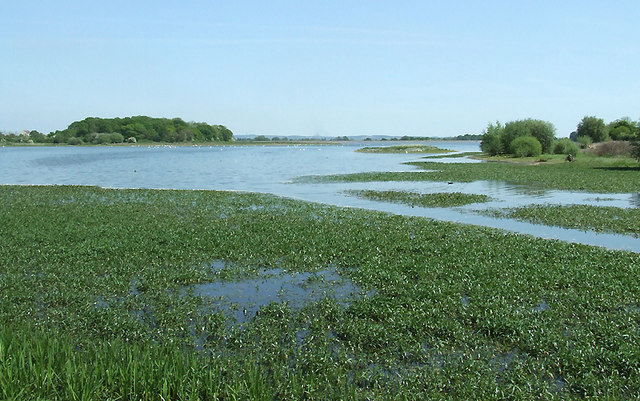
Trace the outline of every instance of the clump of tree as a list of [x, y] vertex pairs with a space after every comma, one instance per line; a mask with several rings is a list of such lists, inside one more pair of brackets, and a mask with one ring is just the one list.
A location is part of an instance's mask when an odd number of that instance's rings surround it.
[[48, 139], [54, 143], [69, 143], [70, 138], [78, 138], [71, 141], [77, 143], [80, 139], [82, 143], [103, 144], [108, 143], [135, 142], [145, 141], [156, 142], [194, 142], [227, 141], [233, 140], [233, 133], [223, 125], [212, 125], [202, 122], [186, 122], [179, 118], [168, 119], [164, 118], [155, 118], [144, 116], [135, 116], [122, 118], [101, 118], [91, 117], [71, 123], [67, 129], [50, 133]]
[[606, 125], [603, 119], [592, 116], [586, 116], [578, 123], [576, 131], [572, 132], [570, 136], [571, 139], [580, 143], [589, 145], [592, 143], [604, 142], [609, 140], [620, 141], [634, 141], [640, 137], [640, 122], [635, 122], [627, 117], [615, 120]]
[[[513, 155], [525, 153], [533, 156], [543, 153], [549, 153], [555, 138], [555, 134], [556, 130], [552, 123], [545, 121], [533, 119], [527, 119], [508, 122], [504, 126], [499, 122], [489, 124], [483, 133], [480, 147], [482, 151], [490, 155], [509, 154]], [[540, 153], [536, 153], [539, 145]], [[524, 137], [527, 139], [518, 139]], [[536, 141], [538, 145], [534, 145]]]
[[635, 141], [640, 139], [640, 121], [636, 122], [632, 121], [629, 117], [623, 117], [623, 118], [615, 120], [608, 124], [609, 135], [610, 139], [617, 141]]
[[572, 132], [570, 136], [571, 139], [582, 143], [594, 143], [603, 142], [609, 140], [609, 130], [603, 119], [592, 116], [586, 116], [578, 123], [576, 131]]
[[26, 130], [19, 133], [0, 133], [0, 143], [15, 144], [43, 143], [47, 142], [47, 136], [41, 133], [36, 130]]

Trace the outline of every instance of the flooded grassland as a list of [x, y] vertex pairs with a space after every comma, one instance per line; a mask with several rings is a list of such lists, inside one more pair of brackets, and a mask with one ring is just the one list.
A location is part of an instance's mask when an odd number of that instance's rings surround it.
[[640, 254], [545, 239], [500, 230], [367, 210], [337, 207], [254, 193], [182, 190], [114, 189], [71, 186], [1, 186], [0, 201], [0, 398], [103, 399], [434, 399], [629, 398], [640, 392]]

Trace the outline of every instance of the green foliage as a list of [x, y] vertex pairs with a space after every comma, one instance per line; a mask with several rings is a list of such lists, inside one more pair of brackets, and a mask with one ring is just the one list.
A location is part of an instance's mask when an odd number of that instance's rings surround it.
[[504, 132], [504, 128], [498, 120], [495, 125], [491, 123], [489, 124], [483, 133], [481, 142], [480, 147], [483, 152], [489, 155], [493, 156], [504, 153], [504, 148], [502, 144], [501, 138]]
[[[111, 190], [87, 187], [26, 187], [0, 186], [0, 399], [183, 399], [371, 399], [624, 399], [640, 392], [640, 270], [640, 255], [536, 238], [464, 225], [300, 202], [268, 195], [207, 191]], [[291, 274], [323, 270], [329, 265], [371, 293], [345, 305], [328, 298], [297, 309], [283, 302], [272, 302], [240, 328], [215, 306], [215, 300], [190, 293], [190, 284], [225, 281], [231, 277], [256, 275], [263, 267], [277, 267]], [[229, 267], [211, 269], [214, 260], [225, 260]]]
[[640, 163], [640, 139], [636, 139], [636, 140], [632, 142], [631, 156], [638, 160]]
[[209, 125], [205, 123], [185, 122], [179, 118], [170, 119], [162, 118], [154, 118], [143, 116], [107, 119], [90, 117], [83, 120], [74, 122], [65, 130], [56, 132], [51, 135], [54, 143], [68, 143], [69, 138], [74, 137], [80, 138], [86, 143], [121, 143], [125, 138], [134, 138], [138, 141], [143, 140], [150, 141], [175, 142], [232, 141], [233, 133], [227, 128], [221, 125]]
[[487, 195], [467, 194], [458, 192], [448, 193], [436, 193], [422, 194], [413, 192], [397, 191], [354, 190], [344, 191], [349, 195], [371, 200], [384, 201], [405, 204], [413, 206], [432, 207], [450, 207], [461, 206], [474, 203], [479, 203], [488, 201], [489, 197]]
[[551, 146], [555, 138], [555, 127], [549, 122], [532, 119], [512, 121], [505, 124], [504, 127], [498, 122], [495, 124], [489, 124], [484, 133], [480, 147], [483, 152], [493, 156], [506, 153], [511, 154], [515, 154], [515, 149], [510, 147], [515, 139], [522, 136], [530, 136], [535, 138], [541, 146], [542, 152], [547, 153], [551, 151]]
[[594, 116], [585, 116], [580, 122], [577, 126], [577, 136], [580, 137], [586, 136], [592, 139], [594, 143], [603, 142], [609, 140], [608, 130], [603, 120]]
[[526, 135], [528, 136], [521, 136], [517, 137], [510, 143], [509, 147], [515, 157], [533, 157], [541, 155], [542, 151], [542, 147], [539, 141], [535, 137]]
[[577, 143], [579, 143], [581, 148], [586, 148], [590, 147], [593, 143], [592, 137], [584, 135], [586, 136], [578, 136], [577, 139]]
[[72, 137], [68, 139], [67, 142], [70, 145], [80, 145], [84, 143], [82, 140], [82, 139], [76, 137]]
[[568, 138], [562, 138], [554, 141], [552, 148], [552, 153], [557, 154], [561, 154], [568, 155], [570, 154], [574, 156], [577, 155], [580, 149], [577, 143]]
[[640, 237], [640, 209], [632, 208], [627, 209], [614, 207], [602, 207], [586, 205], [551, 206], [547, 205], [534, 205], [524, 207], [491, 211], [486, 214], [540, 224], [557, 226], [576, 229], [616, 233]]
[[623, 118], [611, 122], [608, 126], [609, 135], [612, 140], [621, 141], [630, 141], [635, 140], [638, 136], [640, 129], [637, 124], [632, 121], [628, 118]]
[[581, 190], [599, 193], [638, 192], [638, 169], [635, 160], [628, 158], [591, 157], [582, 154], [572, 163], [565, 163], [562, 157], [558, 163], [544, 163], [533, 165], [506, 162], [476, 163], [407, 162], [428, 171], [419, 172], [374, 172], [339, 175], [298, 177], [295, 182], [362, 182], [385, 181], [439, 181], [470, 182], [478, 180], [497, 181], [543, 189]]
[[501, 137], [502, 146], [506, 153], [515, 154], [515, 149], [511, 148], [511, 145], [516, 138], [523, 136], [533, 136], [541, 144], [542, 153], [550, 153], [552, 143], [555, 139], [555, 127], [549, 122], [532, 119], [526, 119], [509, 122], [505, 124], [503, 133]]

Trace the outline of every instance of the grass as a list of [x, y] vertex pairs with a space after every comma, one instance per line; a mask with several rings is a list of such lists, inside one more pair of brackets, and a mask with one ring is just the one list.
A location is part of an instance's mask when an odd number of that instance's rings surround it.
[[462, 153], [458, 153], [443, 155], [438, 155], [424, 156], [423, 159], [433, 159], [452, 158], [457, 158], [471, 156], [475, 156], [483, 154], [480, 152], [460, 152]]
[[453, 152], [447, 149], [442, 149], [435, 146], [425, 145], [394, 145], [392, 146], [387, 146], [365, 147], [357, 150], [357, 152], [366, 153], [436, 153]]
[[533, 205], [529, 206], [502, 210], [490, 210], [485, 213], [493, 216], [510, 218], [540, 224], [576, 229], [615, 233], [636, 236], [640, 236], [640, 209], [627, 209], [623, 208], [582, 205], [553, 206], [547, 205]]
[[473, 203], [485, 202], [490, 198], [486, 195], [466, 194], [458, 192], [448, 193], [436, 193], [422, 194], [413, 192], [399, 191], [352, 190], [344, 192], [350, 195], [366, 199], [399, 203], [413, 206], [432, 207], [450, 207], [461, 206]]
[[[1, 186], [0, 199], [0, 398], [5, 399], [421, 399], [534, 399], [633, 398], [640, 389], [640, 255], [511, 234], [496, 230], [294, 201], [267, 195], [208, 191], [112, 190], [89, 187], [29, 187]], [[330, 266], [374, 295], [353, 300], [347, 305], [325, 297], [297, 310], [285, 303], [271, 302], [243, 326], [229, 324], [227, 316], [209, 299], [184, 290], [192, 284], [251, 277], [264, 267], [294, 272], [324, 271]], [[221, 271], [210, 268], [211, 262], [222, 260], [228, 265]]]
[[[494, 181], [501, 181], [514, 185], [525, 185], [531, 188], [543, 189], [576, 190], [600, 193], [627, 193], [640, 191], [640, 168], [635, 160], [628, 158], [610, 158], [581, 155], [575, 162], [536, 162], [532, 159], [516, 160], [509, 162], [504, 161], [485, 163], [459, 163], [413, 162], [408, 163], [427, 171], [403, 172], [374, 172], [340, 175], [299, 177], [298, 182], [360, 182], [383, 181], [442, 181], [469, 182], [481, 180]], [[549, 160], [556, 160], [551, 155]]]

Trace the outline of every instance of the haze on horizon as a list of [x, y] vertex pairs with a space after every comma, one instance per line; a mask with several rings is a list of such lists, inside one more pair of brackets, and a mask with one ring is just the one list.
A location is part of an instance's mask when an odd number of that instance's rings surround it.
[[0, 3], [0, 51], [4, 56], [0, 68], [0, 131], [13, 132], [32, 128], [44, 133], [66, 128], [71, 122], [89, 117], [120, 117], [146, 115], [225, 125], [236, 134], [328, 136], [348, 135], [449, 136], [481, 132], [489, 122], [533, 118], [550, 121], [557, 127], [557, 137], [567, 137], [584, 115], [595, 115], [608, 122], [624, 116], [640, 119], [638, 67], [640, 63], [640, 4], [636, 1], [423, 1], [331, 1], [314, 3], [287, 1], [210, 2], [198, 0], [186, 3], [142, 1], [89, 2], [73, 0], [60, 2], [26, 0]]

